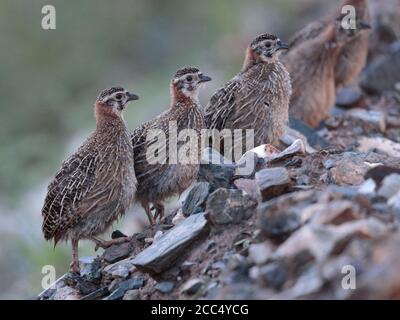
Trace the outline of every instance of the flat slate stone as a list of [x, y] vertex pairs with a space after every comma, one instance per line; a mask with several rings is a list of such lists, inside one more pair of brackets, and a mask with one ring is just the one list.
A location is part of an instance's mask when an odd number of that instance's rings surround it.
[[172, 267], [173, 264], [178, 257], [184, 253], [185, 249], [205, 231], [207, 226], [207, 221], [204, 216], [204, 213], [198, 213], [190, 216], [179, 224], [165, 233], [158, 241], [142, 251], [131, 262], [140, 270], [152, 273], [160, 273]]

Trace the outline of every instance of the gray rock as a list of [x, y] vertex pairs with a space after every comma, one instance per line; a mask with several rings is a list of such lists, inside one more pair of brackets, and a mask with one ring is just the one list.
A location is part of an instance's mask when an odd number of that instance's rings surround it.
[[81, 298], [81, 300], [96, 300], [105, 296], [109, 293], [108, 287], [103, 287]]
[[189, 245], [207, 231], [207, 221], [202, 213], [191, 215], [179, 224], [165, 233], [158, 241], [142, 251], [131, 261], [137, 268], [146, 272], [155, 273], [160, 273], [172, 267], [177, 258], [181, 256]]
[[[312, 147], [319, 149], [328, 147], [329, 143], [319, 135], [317, 134], [316, 130], [310, 128], [307, 124], [300, 120], [289, 115], [289, 123], [291, 130], [288, 130], [288, 133], [292, 134], [298, 132], [303, 136], [306, 141], [306, 149], [307, 153], [313, 153]], [[286, 140], [284, 142], [289, 145], [294, 141]], [[312, 146], [308, 146], [307, 147], [308, 142]], [[298, 139], [297, 135], [294, 139]]]
[[287, 279], [287, 271], [285, 267], [282, 263], [277, 262], [273, 262], [261, 267], [260, 268], [259, 273], [259, 277], [262, 282], [265, 286], [274, 288], [276, 290], [280, 290], [282, 286], [283, 286]]
[[222, 187], [227, 188], [231, 187], [233, 177], [236, 166], [232, 164], [223, 165], [205, 164], [201, 164], [198, 176], [198, 181], [204, 181], [209, 183], [210, 193]]
[[285, 168], [281, 167], [273, 168], [264, 169], [256, 173], [255, 178], [261, 191], [262, 196], [264, 200], [270, 199], [285, 192], [289, 186], [291, 181], [289, 177], [288, 172]]
[[170, 281], [165, 281], [163, 282], [158, 283], [153, 287], [157, 290], [163, 293], [168, 293], [172, 292], [172, 291], [174, 287], [174, 283]]
[[387, 176], [383, 179], [382, 184], [378, 192], [378, 195], [388, 199], [390, 198], [400, 191], [400, 174], [395, 174], [395, 173]]
[[358, 88], [350, 87], [346, 87], [341, 90], [338, 93], [336, 97], [336, 104], [341, 107], [348, 108], [354, 107], [363, 97], [362, 92]]
[[123, 297], [123, 300], [141, 300], [139, 290], [128, 290]]
[[381, 132], [385, 132], [386, 130], [386, 121], [385, 116], [382, 112], [378, 111], [374, 111], [361, 109], [355, 109], [350, 112], [349, 113], [350, 117], [361, 121], [373, 127]]
[[259, 202], [263, 201], [262, 200], [261, 192], [259, 187], [257, 183], [254, 179], [249, 179], [242, 178], [234, 180], [234, 184], [238, 189], [243, 191], [243, 192]]
[[228, 189], [220, 188], [211, 194], [208, 199], [206, 206], [207, 218], [215, 225], [220, 225], [232, 223], [237, 223], [250, 216], [257, 205], [257, 201], [248, 195], [243, 194], [241, 190]]
[[304, 142], [300, 139], [296, 139], [291, 145], [281, 152], [277, 154], [272, 155], [272, 157], [268, 159], [267, 159], [269, 163], [280, 161], [299, 154], [305, 154], [305, 147]]
[[125, 293], [126, 292], [130, 290], [138, 289], [144, 286], [145, 282], [145, 281], [144, 277], [138, 276], [139, 277], [134, 277], [132, 278], [119, 283], [117, 287], [109, 296], [104, 299], [107, 300], [118, 300], [124, 297]]
[[360, 85], [363, 90], [370, 93], [380, 93], [393, 90], [395, 85], [399, 80], [400, 68], [400, 51], [395, 51], [391, 54], [383, 57], [374, 61], [366, 68], [361, 77], [360, 81]]
[[204, 282], [202, 279], [196, 278], [195, 279], [191, 279], [184, 283], [181, 288], [181, 292], [188, 295], [193, 295], [197, 293], [201, 288], [203, 286]]
[[182, 208], [182, 212], [184, 216], [188, 216], [197, 213], [204, 212], [204, 208], [205, 202], [209, 194], [209, 182], [197, 182], [192, 188], [189, 192], [183, 204]]
[[249, 259], [253, 262], [258, 265], [261, 265], [267, 262], [267, 260], [271, 257], [273, 249], [269, 243], [270, 242], [266, 242], [262, 243], [252, 244], [249, 248]]
[[105, 261], [109, 263], [114, 263], [118, 261], [126, 258], [132, 253], [133, 249], [131, 243], [127, 242], [128, 243], [117, 244], [113, 245], [105, 250], [103, 253], [102, 258]]
[[126, 279], [134, 269], [135, 268], [133, 264], [132, 263], [130, 258], [125, 259], [109, 265], [107, 266], [103, 269], [103, 275], [107, 278], [119, 278]]

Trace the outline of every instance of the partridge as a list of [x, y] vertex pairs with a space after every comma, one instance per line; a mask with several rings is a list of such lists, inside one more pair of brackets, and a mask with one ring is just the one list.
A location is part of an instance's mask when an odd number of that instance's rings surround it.
[[[276, 35], [264, 34], [255, 38], [247, 48], [244, 63], [241, 70], [236, 76], [215, 92], [206, 107], [205, 116], [207, 128], [219, 130], [227, 129], [232, 131], [236, 129], [247, 130], [254, 130], [254, 133], [246, 138], [254, 139], [254, 144], [259, 145], [267, 143], [275, 144], [283, 133], [288, 120], [288, 108], [292, 89], [289, 74], [279, 59], [281, 52], [288, 49], [288, 45], [280, 40]], [[242, 148], [240, 154], [247, 151], [245, 137], [241, 136], [239, 142]], [[232, 148], [236, 147], [236, 138]], [[230, 146], [226, 149], [224, 145], [224, 150], [229, 150]]]
[[335, 25], [331, 25], [316, 37], [297, 45], [290, 54], [285, 55], [284, 62], [291, 76], [293, 91], [290, 102], [290, 107], [289, 111], [290, 115], [303, 121], [310, 126], [314, 127], [318, 126], [320, 122], [329, 116], [329, 112], [335, 101], [335, 65], [338, 56], [343, 45], [338, 39]]
[[103, 233], [117, 218], [124, 214], [133, 201], [137, 182], [134, 170], [133, 150], [129, 133], [122, 115], [127, 103], [133, 100], [137, 100], [138, 96], [127, 91], [120, 87], [112, 87], [101, 92], [95, 103], [94, 109], [96, 121], [96, 129], [73, 155], [63, 162], [61, 168], [49, 185], [42, 212], [43, 221], [42, 230], [46, 240], [54, 240], [55, 246], [61, 240], [70, 240], [72, 244], [72, 256], [71, 271], [79, 273], [78, 241], [82, 239], [91, 239], [99, 246], [108, 247], [113, 241], [106, 242], [97, 238], [99, 234]]
[[[347, 15], [341, 13], [343, 7], [349, 5], [355, 7], [356, 19], [356, 29], [341, 30], [347, 34], [348, 38], [345, 45], [341, 49], [334, 66], [335, 82], [336, 91], [340, 90], [343, 86], [349, 85], [357, 79], [366, 62], [368, 53], [369, 25], [370, 18], [367, 0], [344, 0], [340, 6], [333, 12], [319, 20], [310, 23], [294, 35], [289, 43], [291, 50], [287, 55], [291, 55], [294, 50], [305, 42], [316, 38], [329, 26], [333, 25], [340, 26], [342, 19]], [[285, 64], [286, 55], [282, 59]]]
[[[134, 130], [131, 136], [134, 152], [136, 176], [138, 180], [136, 199], [143, 207], [151, 224], [154, 224], [157, 218], [163, 219], [164, 214], [164, 200], [172, 196], [181, 194], [197, 177], [199, 168], [201, 149], [201, 130], [205, 128], [203, 109], [198, 99], [199, 91], [203, 84], [212, 79], [204, 74], [197, 68], [187, 67], [177, 70], [170, 83], [170, 108], [155, 118], [143, 124]], [[189, 141], [180, 141], [178, 136], [188, 130], [196, 136], [189, 137]], [[150, 204], [155, 208], [155, 216], [152, 215]], [[180, 154], [189, 155], [182, 158], [176, 157]], [[161, 158], [156, 159], [157, 155], [165, 155]], [[175, 130], [177, 137], [172, 135]]]

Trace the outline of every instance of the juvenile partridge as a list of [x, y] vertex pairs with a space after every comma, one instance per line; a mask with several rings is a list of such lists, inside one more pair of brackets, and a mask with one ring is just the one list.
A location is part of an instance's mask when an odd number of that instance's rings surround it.
[[[143, 124], [134, 130], [131, 136], [134, 152], [135, 164], [135, 170], [138, 181], [136, 199], [140, 202], [146, 213], [150, 223], [154, 224], [158, 216], [161, 220], [164, 215], [164, 200], [169, 197], [181, 194], [196, 179], [199, 168], [201, 149], [201, 130], [205, 128], [203, 110], [198, 99], [199, 90], [205, 82], [210, 81], [211, 78], [202, 74], [199, 69], [192, 67], [187, 67], [178, 70], [173, 77], [170, 86], [170, 93], [171, 97], [170, 108], [155, 118]], [[189, 141], [180, 141], [178, 136], [186, 131], [190, 129], [195, 136], [189, 137]], [[151, 212], [150, 203], [152, 203], [156, 211], [154, 217]], [[162, 159], [154, 160], [157, 155], [164, 155]], [[177, 136], [172, 136], [175, 130]], [[185, 157], [178, 157], [184, 153]]]
[[[283, 132], [288, 120], [288, 114], [289, 100], [292, 92], [289, 74], [279, 59], [281, 52], [288, 49], [288, 45], [281, 41], [278, 37], [268, 34], [264, 34], [255, 38], [248, 47], [242, 69], [234, 78], [229, 81], [214, 94], [206, 107], [205, 116], [207, 128], [219, 130], [227, 129], [232, 131], [236, 129], [253, 129], [255, 134], [249, 137], [253, 138], [255, 146], [267, 143], [275, 144]], [[242, 149], [240, 153], [247, 151], [245, 137], [243, 136], [239, 138]], [[234, 149], [236, 144], [234, 139]], [[226, 149], [223, 150], [229, 150], [230, 146]]]
[[284, 62], [291, 76], [293, 91], [291, 98], [289, 114], [303, 121], [312, 127], [318, 126], [320, 122], [328, 117], [330, 109], [334, 104], [335, 100], [335, 78], [334, 71], [337, 58], [343, 45], [338, 39], [335, 25], [330, 25], [320, 34], [315, 38], [309, 40], [297, 45], [289, 54], [285, 55]]
[[96, 129], [76, 152], [63, 162], [62, 166], [49, 186], [42, 211], [43, 221], [42, 230], [46, 240], [54, 240], [55, 245], [61, 240], [71, 240], [72, 246], [72, 257], [71, 270], [79, 273], [78, 243], [80, 239], [92, 239], [98, 246], [106, 247], [110, 245], [112, 241], [106, 242], [95, 237], [102, 233], [119, 217], [124, 214], [133, 200], [137, 182], [134, 170], [133, 150], [129, 133], [122, 115], [127, 103], [139, 97], [119, 87], [112, 87], [101, 92], [96, 101], [94, 109], [96, 121]]
[[[354, 6], [356, 17], [356, 29], [352, 29], [344, 30], [348, 37], [346, 44], [341, 48], [334, 66], [335, 80], [335, 86], [337, 91], [344, 86], [349, 85], [357, 79], [366, 62], [368, 53], [369, 26], [370, 18], [367, 0], [343, 0], [340, 6], [334, 12], [329, 14], [321, 19], [310, 23], [294, 35], [289, 43], [291, 50], [288, 55], [300, 45], [309, 40], [314, 39], [324, 32], [328, 26], [335, 25], [339, 26], [341, 22], [347, 13], [342, 14], [342, 8], [347, 5]], [[286, 54], [282, 60], [285, 63]]]

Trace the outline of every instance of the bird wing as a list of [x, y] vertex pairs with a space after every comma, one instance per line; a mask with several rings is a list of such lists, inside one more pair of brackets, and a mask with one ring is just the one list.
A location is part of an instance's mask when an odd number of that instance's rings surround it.
[[208, 129], [214, 129], [221, 130], [225, 128], [226, 122], [230, 115], [234, 110], [236, 103], [236, 96], [241, 87], [239, 82], [234, 78], [216, 92], [211, 98], [206, 108], [205, 113], [205, 119]]
[[77, 208], [85, 196], [94, 189], [96, 178], [97, 157], [95, 152], [88, 152], [86, 144], [74, 154], [64, 161], [61, 168], [56, 175], [53, 181], [49, 184], [47, 193], [42, 211], [43, 223], [42, 227], [44, 235], [47, 240], [54, 238], [55, 245], [63, 235], [65, 231], [80, 220], [81, 214]]

